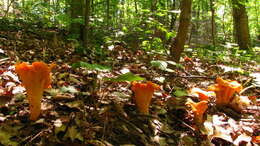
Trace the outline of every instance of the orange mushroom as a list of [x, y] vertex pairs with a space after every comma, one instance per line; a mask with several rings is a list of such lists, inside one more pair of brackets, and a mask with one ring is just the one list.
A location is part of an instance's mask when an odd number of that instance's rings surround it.
[[186, 103], [185, 104], [185, 105], [190, 106], [191, 109], [194, 114], [194, 118], [196, 122], [196, 123], [200, 124], [203, 123], [203, 116], [205, 112], [208, 108], [208, 102], [204, 100], [197, 103], [192, 100], [193, 99], [188, 98]]
[[192, 58], [191, 58], [187, 56], [185, 56], [184, 59], [185, 62], [192, 62]]
[[208, 90], [210, 91], [214, 91], [216, 94], [216, 103], [219, 105], [226, 105], [230, 103], [232, 99], [234, 93], [239, 93], [242, 89], [242, 85], [240, 84], [236, 81], [226, 80], [221, 79], [223, 78], [217, 78], [216, 80], [217, 84], [210, 86], [209, 86]]
[[253, 136], [252, 138], [252, 142], [258, 144], [260, 144], [260, 136]]
[[22, 82], [26, 89], [27, 95], [29, 102], [29, 108], [31, 113], [30, 115], [30, 119], [33, 120], [37, 120], [40, 114], [41, 108], [41, 100], [43, 93], [44, 89], [50, 87], [51, 82], [51, 78], [50, 74], [52, 66], [53, 65], [49, 66], [48, 65], [42, 62], [35, 62], [30, 65], [26, 63], [22, 62], [24, 63], [19, 63], [15, 65], [15, 70]]
[[211, 91], [207, 91], [209, 92], [203, 90], [199, 88], [194, 88], [190, 89], [189, 93], [193, 95], [195, 94], [196, 95], [199, 97], [200, 101], [205, 100], [209, 100], [210, 95], [211, 96], [214, 96], [215, 94], [215, 93]]
[[132, 85], [131, 90], [135, 93], [134, 100], [137, 106], [137, 107], [141, 113], [145, 114], [149, 114], [149, 107], [152, 97], [153, 94], [155, 90], [159, 90], [160, 88], [160, 86], [149, 81], [146, 83], [141, 83], [133, 82]]

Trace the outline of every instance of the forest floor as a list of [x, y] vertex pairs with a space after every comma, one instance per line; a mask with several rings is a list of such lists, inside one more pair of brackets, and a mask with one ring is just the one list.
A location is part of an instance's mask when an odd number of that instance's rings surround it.
[[[260, 65], [254, 61], [241, 62], [235, 58], [231, 58], [228, 63], [220, 61], [212, 60], [210, 55], [207, 59], [202, 59], [192, 52], [186, 52], [187, 56], [177, 64], [168, 60], [168, 56], [152, 52], [140, 50], [130, 50], [127, 46], [113, 45], [105, 47], [107, 56], [103, 59], [90, 53], [87, 57], [75, 53], [75, 47], [72, 41], [65, 41], [53, 30], [30, 31], [22, 29], [0, 31], [0, 125], [0, 145], [95, 145], [99, 146], [120, 145], [159, 145], [163, 146], [184, 145], [208, 145], [212, 144], [219, 145], [258, 145], [260, 140]], [[42, 110], [40, 118], [36, 121], [29, 121], [29, 104], [26, 98], [26, 92], [14, 70], [14, 65], [19, 61], [31, 62], [38, 61], [57, 64], [52, 73], [52, 88], [46, 90], [42, 99]], [[202, 123], [194, 122], [194, 114], [186, 104], [188, 98], [198, 102], [198, 97], [189, 94], [188, 90], [194, 86], [205, 90], [210, 85], [214, 84], [217, 77], [225, 79], [235, 80], [242, 84], [245, 90], [239, 96], [243, 101], [239, 101], [239, 107], [229, 106], [216, 106], [215, 97], [210, 98], [208, 109], [204, 115]], [[149, 110], [149, 115], [140, 114], [133, 101], [134, 94], [131, 90], [131, 83], [127, 81], [112, 82], [103, 78], [115, 78], [127, 72], [131, 72], [159, 85], [161, 89], [154, 94]], [[71, 65], [79, 61], [101, 64], [113, 68], [109, 70], [91, 70], [87, 68], [73, 68]]]

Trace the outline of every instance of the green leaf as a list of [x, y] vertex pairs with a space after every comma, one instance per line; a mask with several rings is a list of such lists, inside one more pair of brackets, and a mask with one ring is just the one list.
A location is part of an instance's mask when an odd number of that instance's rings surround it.
[[77, 139], [81, 141], [83, 141], [83, 139], [84, 139], [79, 131], [79, 130], [76, 126], [72, 126], [70, 127], [69, 127], [65, 135], [64, 136], [64, 137], [69, 138], [73, 141]]
[[84, 62], [81, 61], [73, 64], [72, 65], [73, 68], [77, 68], [81, 67], [92, 70], [103, 71], [104, 72], [112, 70], [111, 69], [111, 67], [101, 65], [97, 64], [91, 64]]
[[162, 70], [166, 70], [167, 66], [168, 66], [167, 62], [158, 60], [156, 61], [151, 61], [151, 65], [154, 67], [156, 67]]
[[127, 27], [123, 26], [122, 30], [125, 32], [129, 31], [128, 30]]
[[168, 40], [175, 36], [176, 34], [176, 32], [166, 32], [165, 35], [166, 39]]
[[15, 136], [17, 135], [14, 135], [18, 133], [20, 128], [22, 127], [18, 126], [10, 126], [5, 124], [1, 124], [0, 133], [0, 145], [10, 145], [15, 146], [19, 144], [15, 141], [11, 140], [12, 137]]
[[75, 23], [84, 24], [84, 20], [81, 16], [81, 18], [76, 18], [72, 19], [72, 22], [70, 23]]
[[66, 86], [62, 86], [60, 90], [62, 91], [60, 92], [67, 93], [77, 93], [78, 91], [75, 87], [71, 86], [67, 86], [66, 88]]
[[160, 17], [165, 16], [165, 13], [161, 13], [159, 12], [155, 14]]
[[151, 65], [154, 67], [156, 67], [160, 69], [161, 70], [169, 72], [175, 72], [171, 69], [167, 68], [168, 64], [166, 61], [156, 60], [158, 61], [151, 61]]
[[175, 95], [177, 97], [183, 96], [187, 96], [188, 95], [186, 91], [184, 90], [177, 90], [172, 94]]
[[177, 67], [177, 68], [184, 69], [184, 66], [181, 64], [177, 63], [173, 61], [167, 61], [167, 63]]
[[145, 79], [141, 77], [130, 72], [124, 74], [117, 76], [119, 77], [113, 78], [104, 78], [104, 80], [115, 82], [119, 82], [130, 81], [128, 82], [134, 81], [143, 80]]

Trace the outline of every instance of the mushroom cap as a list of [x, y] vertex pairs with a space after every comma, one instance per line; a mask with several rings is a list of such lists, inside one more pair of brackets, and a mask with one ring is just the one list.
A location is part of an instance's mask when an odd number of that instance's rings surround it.
[[155, 90], [159, 90], [160, 88], [160, 86], [151, 82], [143, 83], [133, 82], [132, 85], [131, 90], [135, 93], [134, 100], [138, 108], [141, 113], [148, 114], [149, 112], [149, 107], [152, 97], [153, 94]]
[[195, 121], [199, 124], [203, 123], [203, 116], [206, 111], [208, 108], [208, 101], [204, 100], [199, 102], [194, 102], [192, 99], [188, 98], [186, 104], [186, 105], [190, 106], [191, 109], [194, 114], [195, 118]]
[[160, 88], [160, 86], [156, 84], [151, 82], [151, 81], [146, 82], [148, 83], [139, 83], [134, 81], [133, 83], [132, 81], [132, 85], [131, 90], [135, 91], [134, 92], [138, 90], [149, 90], [153, 92], [156, 90], [159, 90]]
[[195, 94], [196, 96], [197, 94], [200, 99], [200, 101], [205, 100], [209, 100], [210, 95], [211, 96], [214, 96], [216, 94], [214, 92], [210, 91], [205, 91], [199, 88], [193, 88], [189, 90], [189, 93], [193, 95]]
[[189, 105], [191, 107], [192, 111], [196, 113], [197, 115], [201, 115], [205, 113], [204, 112], [208, 109], [208, 103], [207, 101], [203, 101], [197, 102], [197, 103], [192, 100], [189, 98], [188, 97], [188, 101], [187, 99], [186, 105]]
[[239, 93], [242, 89], [242, 85], [240, 84], [236, 81], [229, 80], [225, 80], [219, 77], [216, 80], [217, 83], [214, 85], [209, 86], [208, 89], [210, 91], [214, 91], [216, 94], [216, 103], [220, 105], [226, 105], [230, 103], [234, 94], [235, 93]]
[[219, 77], [216, 79], [217, 84], [224, 87], [228, 87], [233, 89], [237, 92], [240, 92], [242, 89], [242, 85], [236, 81], [229, 80], [225, 80]]
[[257, 143], [255, 144], [260, 144], [260, 136], [253, 136], [252, 138], [252, 142]]
[[15, 70], [19, 76], [22, 81], [22, 84], [26, 87], [31, 86], [35, 86], [35, 84], [43, 84], [43, 88], [47, 88], [50, 87], [51, 81], [50, 73], [51, 71], [51, 67], [50, 67], [46, 64], [42, 62], [35, 62], [31, 64], [33, 65], [26, 64], [28, 63], [22, 62], [24, 63], [19, 63], [15, 65]]

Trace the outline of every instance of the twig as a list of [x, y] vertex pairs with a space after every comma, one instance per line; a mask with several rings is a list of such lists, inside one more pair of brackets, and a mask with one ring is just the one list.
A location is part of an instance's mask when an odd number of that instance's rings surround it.
[[135, 114], [135, 116], [140, 117], [144, 117], [152, 119], [158, 119], [158, 117], [152, 115], [142, 114]]
[[176, 117], [176, 120], [180, 122], [187, 127], [194, 131], [195, 131], [195, 129], [186, 123], [182, 120], [181, 120], [177, 117], [174, 115], [170, 115], [173, 116], [175, 119]]
[[4, 62], [10, 59], [11, 58], [2, 58], [4, 59], [0, 59], [0, 64], [6, 63]]
[[35, 135], [33, 136], [34, 135], [30, 136], [29, 136], [22, 140], [24, 142], [28, 140], [28, 142], [26, 142], [26, 145], [30, 143], [38, 137], [41, 136], [42, 133], [49, 130], [53, 128], [54, 127], [49, 127], [49, 128], [42, 130]]
[[246, 81], [243, 85], [244, 88], [249, 82], [250, 84], [250, 81], [254, 78], [250, 78], [247, 80]]
[[143, 131], [139, 129], [136, 125], [131, 122], [130, 122], [124, 118], [123, 118], [119, 116], [118, 115], [118, 119], [122, 120], [124, 122], [130, 126], [136, 131], [140, 134], [143, 134]]
[[13, 0], [7, 5], [7, 9], [4, 15], [4, 17], [7, 17], [8, 16], [9, 10], [14, 1], [15, 0]]
[[43, 130], [38, 133], [33, 137], [30, 139], [28, 143], [31, 143], [33, 140], [42, 135], [42, 133], [51, 129], [52, 128], [48, 128], [44, 130]]
[[108, 123], [108, 116], [106, 114], [105, 119], [103, 126], [103, 131], [102, 134], [103, 132], [102, 139], [103, 140], [105, 140], [105, 136]]
[[253, 88], [260, 87], [260, 85], [256, 85], [254, 84], [252, 85], [247, 87], [242, 90], [239, 94], [241, 94], [247, 90]]
[[174, 75], [173, 74], [174, 77], [187, 78], [198, 78], [211, 79], [216, 79], [216, 77], [204, 76], [196, 76], [194, 75], [188, 76]]

